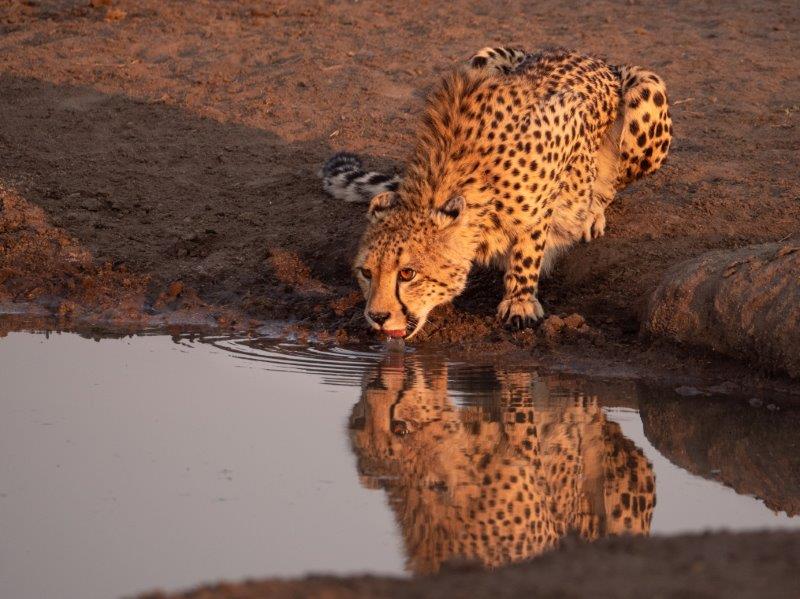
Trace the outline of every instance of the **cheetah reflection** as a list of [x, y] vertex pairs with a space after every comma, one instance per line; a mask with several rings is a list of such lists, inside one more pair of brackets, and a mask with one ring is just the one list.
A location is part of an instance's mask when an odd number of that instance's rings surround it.
[[436, 572], [445, 561], [474, 561], [493, 567], [533, 557], [555, 546], [564, 535], [572, 533], [590, 541], [606, 535], [648, 534], [655, 501], [654, 476], [650, 463], [614, 422], [608, 421], [596, 399], [569, 392], [569, 398], [552, 399], [544, 382], [529, 373], [495, 371], [496, 388], [481, 396], [480, 406], [456, 407], [448, 396], [446, 367], [440, 363], [424, 365], [414, 358], [394, 357], [366, 375], [360, 401], [354, 407], [350, 423], [351, 439], [363, 485], [385, 490], [402, 532], [409, 570], [418, 574]]

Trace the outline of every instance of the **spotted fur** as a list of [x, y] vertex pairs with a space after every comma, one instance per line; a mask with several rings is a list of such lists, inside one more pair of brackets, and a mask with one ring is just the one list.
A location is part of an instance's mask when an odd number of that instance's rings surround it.
[[570, 532], [588, 540], [619, 534], [648, 535], [655, 501], [655, 478], [651, 464], [615, 423], [607, 420], [596, 398], [573, 392], [570, 399], [549, 398], [547, 385], [524, 372], [497, 371], [498, 390], [476, 406], [458, 407], [448, 398], [446, 368], [385, 367], [368, 375], [351, 419], [351, 438], [363, 484], [386, 491], [402, 532], [410, 570], [418, 574], [435, 572], [446, 562], [467, 560], [493, 567], [528, 559], [553, 548]]
[[[463, 68], [446, 77], [430, 96], [417, 137], [417, 144], [402, 180], [364, 172], [356, 158], [348, 154], [348, 171], [341, 170], [342, 154], [328, 162], [324, 186], [335, 197], [366, 200], [373, 181], [397, 189], [382, 189], [370, 199], [368, 214], [370, 221], [353, 266], [367, 300], [365, 315], [374, 329], [414, 336], [432, 308], [462, 293], [472, 263], [499, 263], [504, 269], [504, 296], [497, 314], [511, 329], [530, 326], [544, 314], [537, 297], [539, 281], [557, 255], [578, 240], [590, 241], [605, 232], [605, 210], [618, 190], [634, 180], [659, 168], [668, 152], [672, 131], [664, 81], [640, 67], [614, 67], [599, 59], [563, 49], [545, 50], [531, 54], [508, 48], [484, 48]], [[401, 270], [415, 275], [407, 281], [397, 277]]]

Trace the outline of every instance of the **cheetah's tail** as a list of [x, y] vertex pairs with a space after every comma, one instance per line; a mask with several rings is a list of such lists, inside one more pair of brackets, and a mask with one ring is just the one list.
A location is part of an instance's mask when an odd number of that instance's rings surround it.
[[622, 188], [636, 179], [659, 169], [668, 152], [672, 135], [672, 122], [670, 117], [666, 87], [662, 79], [654, 73], [637, 66], [623, 66], [618, 68], [618, 73], [622, 86], [622, 98], [623, 124], [620, 142], [620, 157], [617, 188]]
[[319, 175], [323, 180], [323, 189], [333, 197], [347, 202], [362, 203], [368, 203], [374, 196], [385, 191], [396, 191], [401, 179], [399, 175], [391, 175], [375, 172], [365, 171], [358, 156], [352, 153], [340, 152], [329, 158], [320, 170]]

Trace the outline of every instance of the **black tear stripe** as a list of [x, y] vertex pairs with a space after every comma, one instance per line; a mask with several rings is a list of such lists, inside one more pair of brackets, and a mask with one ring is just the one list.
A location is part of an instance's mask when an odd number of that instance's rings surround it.
[[407, 321], [406, 330], [407, 334], [414, 331], [417, 327], [419, 322], [418, 318], [413, 314], [409, 310], [400, 297], [400, 280], [396, 278], [395, 293], [396, 297], [401, 307], [401, 310]]
[[400, 279], [396, 279], [395, 292], [396, 297], [401, 307], [401, 310], [404, 316], [408, 319], [409, 311], [407, 307], [400, 297]]

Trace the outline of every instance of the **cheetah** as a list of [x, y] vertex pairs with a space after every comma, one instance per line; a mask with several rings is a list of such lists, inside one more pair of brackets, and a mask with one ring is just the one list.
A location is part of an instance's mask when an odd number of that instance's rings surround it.
[[598, 58], [563, 49], [548, 49], [533, 53], [511, 48], [485, 48], [472, 57], [467, 64], [445, 77], [428, 99], [414, 149], [403, 176], [365, 171], [357, 155], [337, 153], [322, 168], [323, 187], [331, 196], [348, 202], [366, 202], [368, 222], [352, 267], [366, 300], [365, 316], [371, 328], [391, 337], [412, 338], [423, 326], [431, 310], [463, 292], [472, 264], [497, 264], [504, 269], [504, 297], [496, 310], [500, 321], [513, 330], [530, 327], [545, 314], [537, 296], [539, 282], [559, 254], [579, 240], [589, 241], [605, 234], [605, 211], [617, 191], [642, 176], [659, 169], [668, 153], [673, 131], [663, 79], [640, 67], [611, 65]]
[[476, 405], [456, 407], [448, 396], [447, 365], [424, 364], [408, 357], [403, 365], [385, 363], [365, 375], [362, 395], [350, 418], [350, 436], [362, 485], [386, 491], [404, 540], [408, 568], [415, 574], [431, 574], [448, 562], [469, 561], [491, 568], [528, 559], [557, 547], [561, 539], [569, 533], [590, 541], [609, 535], [648, 535], [656, 499], [652, 464], [614, 422], [608, 421], [596, 398], [577, 390], [559, 389], [551, 397], [549, 387], [561, 386], [556, 379], [539, 379], [526, 372], [496, 370], [497, 389]]

